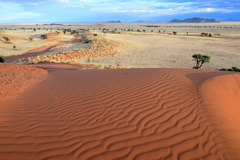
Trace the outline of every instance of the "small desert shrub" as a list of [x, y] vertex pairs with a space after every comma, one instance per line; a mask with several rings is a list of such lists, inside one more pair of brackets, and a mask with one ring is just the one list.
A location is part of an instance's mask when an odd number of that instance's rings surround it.
[[212, 37], [212, 34], [209, 34], [209, 37]]
[[16, 45], [13, 45], [13, 49], [16, 49]]
[[173, 31], [173, 34], [176, 35], [178, 33], [175, 31]]
[[33, 41], [33, 38], [31, 37], [28, 38], [30, 39], [28, 40]]
[[195, 55], [192, 55], [193, 60], [196, 61], [196, 66], [193, 67], [193, 69], [198, 69], [202, 67], [203, 63], [209, 63], [211, 58], [210, 56], [198, 54], [193, 54]]
[[98, 69], [104, 69], [104, 65], [100, 64], [95, 67]]
[[7, 37], [3, 37], [3, 39], [7, 42], [9, 42], [11, 40]]
[[77, 64], [77, 61], [74, 59], [68, 62], [70, 64]]
[[92, 35], [97, 36], [99, 34], [94, 34]]
[[236, 67], [232, 67], [232, 70], [236, 72], [240, 72], [240, 68]]
[[89, 57], [86, 61], [86, 63], [91, 63], [89, 62], [91, 61]]
[[110, 65], [105, 67], [107, 68], [105, 69], [116, 69], [118, 68], [114, 65]]
[[92, 41], [88, 39], [84, 39], [83, 41], [84, 43], [88, 43]]
[[4, 63], [4, 56], [0, 56], [0, 63]]
[[208, 36], [208, 33], [206, 33], [202, 32], [201, 35], [204, 36]]
[[72, 30], [71, 33], [71, 34], [75, 34], [76, 32], [76, 30]]
[[47, 35], [46, 34], [42, 34], [41, 37], [41, 39], [47, 39]]

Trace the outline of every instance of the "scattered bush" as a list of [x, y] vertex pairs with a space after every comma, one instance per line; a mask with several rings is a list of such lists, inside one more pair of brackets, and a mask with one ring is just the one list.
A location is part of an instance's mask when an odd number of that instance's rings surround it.
[[205, 32], [201, 33], [202, 36], [208, 36], [208, 33], [203, 33]]
[[72, 30], [71, 33], [71, 34], [75, 34], [76, 32], [76, 30]]
[[68, 62], [70, 64], [77, 64], [77, 61], [74, 59]]
[[13, 45], [13, 49], [16, 49], [16, 47], [17, 46]]
[[209, 37], [212, 37], [212, 34], [209, 34]]
[[211, 58], [210, 56], [198, 54], [194, 54], [193, 56], [192, 54], [192, 59], [193, 57], [194, 61], [196, 61], [196, 66], [193, 67], [193, 69], [198, 69], [202, 67], [203, 63], [209, 63]]
[[9, 42], [11, 40], [7, 37], [3, 37], [3, 39], [7, 42]]
[[95, 67], [98, 69], [104, 69], [104, 65], [100, 64]]
[[92, 35], [97, 36], [99, 34], [94, 34]]
[[236, 72], [240, 72], [240, 68], [236, 67], [232, 67], [232, 70]]
[[173, 34], [176, 35], [178, 33], [175, 31], [173, 31]]
[[0, 56], [0, 63], [4, 63], [4, 56]]
[[220, 71], [229, 71], [240, 72], [240, 68], [236, 67], [231, 67], [233, 68], [227, 68], [217, 69]]
[[33, 41], [33, 38], [31, 37], [28, 38], [30, 39], [28, 40]]
[[91, 63], [89, 62], [91, 61], [89, 57], [86, 61], [86, 63]]
[[41, 37], [41, 39], [47, 39], [47, 35], [46, 34], [42, 34]]
[[84, 39], [83, 42], [86, 43], [90, 43], [92, 41], [88, 39]]

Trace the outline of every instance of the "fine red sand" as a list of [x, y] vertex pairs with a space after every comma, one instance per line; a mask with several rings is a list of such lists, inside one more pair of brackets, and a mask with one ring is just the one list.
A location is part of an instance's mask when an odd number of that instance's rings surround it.
[[[1, 103], [0, 110], [0, 159], [39, 160], [71, 160], [76, 159], [83, 160], [88, 159], [105, 160], [116, 159], [139, 160], [180, 159], [184, 160], [193, 159], [208, 159], [212, 160], [223, 159], [238, 160], [240, 156], [240, 127], [239, 108], [240, 100], [240, 74], [233, 74], [229, 72], [177, 69], [132, 69], [110, 70], [82, 70], [67, 64], [53, 68], [53, 64], [46, 79], [30, 87], [14, 99]], [[42, 68], [48, 68], [44, 63]]]
[[28, 87], [36, 83], [44, 80], [47, 74], [47, 71], [42, 69], [37, 68], [32, 66], [23, 65], [19, 65], [7, 64], [0, 63], [0, 103], [1, 101], [1, 100], [5, 100], [10, 97], [14, 97], [18, 95], [18, 93], [22, 91]]

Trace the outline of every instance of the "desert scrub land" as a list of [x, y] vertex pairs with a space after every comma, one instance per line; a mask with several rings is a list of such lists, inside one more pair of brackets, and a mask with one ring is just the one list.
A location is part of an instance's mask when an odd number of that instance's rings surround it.
[[93, 38], [95, 39], [91, 40], [91, 44], [88, 46], [84, 48], [72, 50], [70, 51], [66, 51], [59, 53], [51, 55], [45, 56], [43, 56], [29, 57], [28, 60], [29, 63], [36, 63], [40, 61], [45, 61], [62, 62], [66, 62], [70, 60], [76, 59], [89, 58], [93, 59], [96, 57], [112, 57], [116, 55], [117, 55], [117, 47], [119, 43], [113, 40], [109, 40], [102, 38]]
[[[68, 34], [64, 34], [61, 32], [55, 36], [48, 37], [47, 39], [41, 39], [41, 35], [45, 35], [49, 33], [53, 33], [57, 31], [53, 30], [54, 31], [46, 30], [35, 30], [37, 31], [31, 30], [0, 30], [0, 55], [7, 56], [20, 55], [31, 51], [37, 48], [41, 48], [42, 47], [55, 45], [59, 43], [68, 41], [72, 40], [75, 36]], [[4, 37], [8, 37], [10, 40], [7, 44], [3, 38]], [[13, 45], [15, 45], [17, 49], [13, 49]]]
[[[4, 56], [17, 54], [18, 55], [29, 54], [16, 59], [20, 63], [25, 62], [36, 63], [40, 61], [67, 62], [76, 59], [77, 63], [89, 63], [102, 64], [105, 66], [112, 66], [120, 64], [125, 66], [129, 66], [139, 68], [191, 68], [194, 64], [192, 57], [193, 54], [201, 54], [211, 56], [211, 62], [201, 67], [204, 69], [213, 69], [230, 68], [234, 66], [239, 67], [240, 55], [240, 45], [240, 23], [192, 24], [149, 23], [122, 23], [118, 24], [64, 24], [57, 26], [40, 25], [36, 26], [32, 25], [26, 27], [31, 28], [38, 27], [41, 29], [22, 30], [24, 25], [20, 25], [0, 27], [0, 29], [9, 27], [12, 30], [6, 29], [0, 31], [2, 37], [9, 36], [10, 42], [7, 43], [1, 38], [0, 47], [1, 47], [0, 54]], [[61, 32], [57, 35], [44, 40], [39, 38], [41, 34], [54, 33], [54, 31]], [[89, 43], [79, 42], [79, 39], [83, 40], [87, 38], [91, 41]], [[76, 38], [76, 32], [81, 33]], [[28, 37], [35, 38], [31, 41]], [[7, 57], [5, 62], [9, 62]], [[15, 49], [12, 48], [15, 44]], [[20, 39], [18, 42], [16, 39]]]
[[201, 36], [201, 32], [195, 36], [191, 36], [184, 34], [177, 34], [177, 35], [162, 33], [140, 32], [132, 32], [124, 31], [119, 34], [105, 34], [105, 39], [116, 40], [122, 42], [128, 42], [124, 45], [120, 45], [118, 49], [121, 54], [117, 56], [109, 58], [108, 57], [96, 58], [95, 61], [102, 64], [107, 65], [111, 65], [115, 64], [120, 63], [124, 65], [129, 66], [140, 68], [190, 68], [194, 65], [194, 61], [192, 59], [192, 54], [205, 54], [211, 56], [212, 58], [210, 63], [203, 66], [202, 69], [209, 69], [230, 68], [233, 66], [239, 66], [240, 58], [240, 39], [234, 39], [215, 37], [211, 37]]

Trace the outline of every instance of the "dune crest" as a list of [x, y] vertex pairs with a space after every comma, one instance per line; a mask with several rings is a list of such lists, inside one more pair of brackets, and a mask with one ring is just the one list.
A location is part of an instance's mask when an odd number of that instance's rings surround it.
[[240, 137], [239, 139], [240, 131], [240, 120], [239, 116], [240, 112], [240, 74], [232, 74], [228, 75], [224, 75], [208, 79], [201, 85], [200, 89], [201, 97], [203, 97], [203, 103], [202, 108], [204, 111], [204, 113], [209, 121], [213, 122], [215, 126], [219, 131], [224, 138], [224, 147], [229, 149], [229, 154], [226, 154], [226, 159], [240, 159], [240, 152], [239, 154], [240, 147]]
[[[206, 97], [199, 97], [201, 91], [198, 90], [200, 81], [195, 82], [193, 75], [190, 79], [187, 75], [192, 74], [199, 74], [212, 75], [211, 71], [204, 71], [177, 69], [132, 69], [110, 70], [79, 70], [76, 65], [71, 69], [71, 65], [65, 64], [66, 68], [57, 67], [53, 69], [53, 64], [49, 70], [49, 75], [47, 79], [27, 90], [13, 100], [3, 103], [0, 109], [0, 120], [1, 124], [0, 131], [0, 157], [6, 160], [16, 159], [16, 157], [27, 160], [38, 159], [58, 160], [75, 159], [79, 160], [88, 159], [115, 159], [138, 160], [146, 159], [150, 160], [163, 159], [223, 159], [236, 156], [224, 145], [226, 145], [224, 132], [212, 121], [211, 117], [218, 119], [213, 116], [212, 112], [206, 113], [208, 106], [202, 100]], [[225, 74], [225, 72], [212, 72], [218, 75]], [[201, 81], [207, 80], [210, 76], [205, 76]]]

